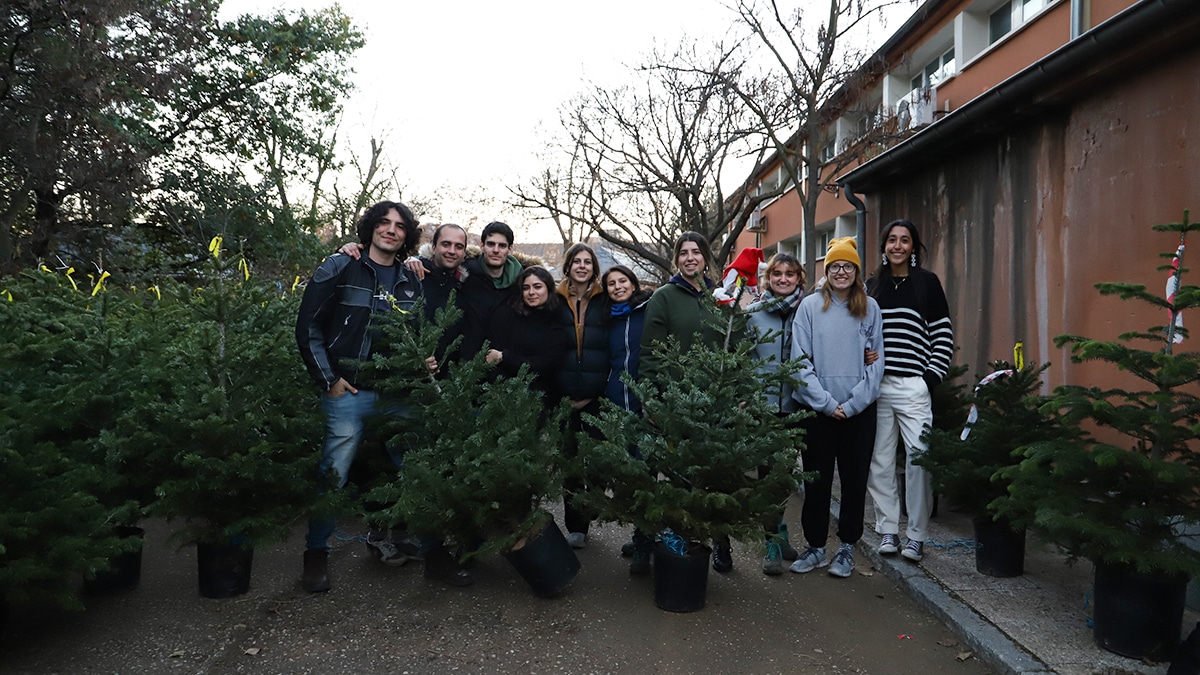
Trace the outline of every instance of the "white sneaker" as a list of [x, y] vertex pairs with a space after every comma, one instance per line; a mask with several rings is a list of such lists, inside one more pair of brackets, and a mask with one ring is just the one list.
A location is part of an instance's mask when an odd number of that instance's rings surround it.
[[907, 559], [916, 562], [920, 562], [923, 558], [923, 542], [910, 539], [901, 551], [901, 555]]
[[575, 549], [582, 549], [586, 546], [587, 540], [587, 535], [580, 532], [573, 532], [568, 534], [567, 541], [570, 546]]
[[825, 549], [811, 546], [805, 550], [789, 568], [792, 572], [799, 573], [806, 573], [820, 567], [824, 567], [829, 564], [825, 556]]
[[884, 555], [889, 555], [897, 553], [899, 550], [899, 537], [895, 534], [883, 534], [881, 537], [880, 544], [878, 548], [878, 553]]

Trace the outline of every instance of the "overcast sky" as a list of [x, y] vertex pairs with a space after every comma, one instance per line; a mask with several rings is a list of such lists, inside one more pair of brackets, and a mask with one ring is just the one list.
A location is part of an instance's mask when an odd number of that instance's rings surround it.
[[[632, 64], [656, 45], [675, 45], [682, 36], [716, 39], [729, 33], [736, 15], [717, 0], [611, 0], [589, 3], [548, 0], [468, 1], [346, 0], [340, 5], [364, 34], [367, 42], [354, 59], [356, 92], [347, 103], [343, 149], [366, 155], [371, 136], [386, 138], [385, 152], [413, 194], [428, 194], [444, 186], [484, 189], [503, 198], [502, 186], [537, 170], [532, 156], [545, 127], [558, 127], [558, 108], [591, 81], [604, 84], [619, 83], [625, 64]], [[225, 0], [221, 15], [225, 20], [244, 13], [265, 14], [277, 9], [320, 9], [334, 4], [329, 0]], [[449, 205], [442, 214], [428, 214], [423, 218], [469, 224], [474, 217], [486, 221], [501, 214], [460, 213], [465, 208]], [[536, 240], [554, 239], [537, 232]]]

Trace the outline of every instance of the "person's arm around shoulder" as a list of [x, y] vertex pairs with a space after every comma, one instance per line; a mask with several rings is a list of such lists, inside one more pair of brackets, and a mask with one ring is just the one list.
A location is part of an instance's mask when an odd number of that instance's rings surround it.
[[793, 336], [791, 360], [804, 359], [802, 368], [797, 377], [801, 385], [795, 388], [793, 396], [799, 403], [827, 416], [832, 416], [838, 407], [838, 403], [822, 386], [816, 375], [812, 359], [814, 340], [813, 324], [815, 303], [802, 301], [793, 318]]
[[878, 399], [886, 360], [882, 330], [882, 315], [877, 302], [872, 298], [868, 298], [868, 310], [863, 325], [866, 332], [865, 349], [878, 352], [879, 358], [865, 367], [865, 376], [852, 390], [850, 399], [841, 406], [847, 416], [851, 417], [863, 411]]

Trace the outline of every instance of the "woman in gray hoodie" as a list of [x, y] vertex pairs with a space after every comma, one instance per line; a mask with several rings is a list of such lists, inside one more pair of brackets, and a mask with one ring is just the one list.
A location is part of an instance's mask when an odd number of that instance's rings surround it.
[[[801, 522], [808, 547], [789, 568], [800, 574], [828, 565], [832, 576], [849, 577], [854, 568], [853, 547], [863, 533], [866, 490], [875, 438], [876, 407], [886, 359], [882, 337], [882, 318], [878, 304], [866, 294], [861, 275], [861, 262], [853, 238], [831, 240], [824, 262], [826, 277], [821, 289], [802, 300], [793, 321], [792, 359], [807, 357], [808, 362], [799, 375], [803, 385], [792, 394], [800, 404], [816, 413], [804, 423], [807, 431], [802, 457], [805, 470], [818, 472], [818, 479], [806, 483]], [[825, 554], [834, 465], [841, 479], [842, 495], [838, 532], [840, 545], [830, 565]], [[869, 365], [865, 364], [864, 350], [879, 352], [879, 358]]]

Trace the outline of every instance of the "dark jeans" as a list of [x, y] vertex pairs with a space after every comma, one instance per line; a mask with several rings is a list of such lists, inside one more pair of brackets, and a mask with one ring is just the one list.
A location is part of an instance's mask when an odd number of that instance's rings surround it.
[[[582, 533], [586, 535], [594, 516], [575, 504], [574, 494], [586, 487], [587, 481], [576, 478], [564, 479], [564, 523], [569, 533]], [[564, 452], [569, 459], [578, 455], [578, 433], [585, 432], [592, 438], [600, 438], [600, 430], [583, 421], [583, 414], [599, 415], [601, 411], [600, 399], [596, 398], [581, 409], [572, 409], [567, 424], [568, 436], [565, 440]]]
[[816, 481], [806, 482], [801, 522], [805, 538], [810, 546], [824, 547], [828, 537], [832, 485], [835, 463], [841, 483], [841, 505], [837, 535], [841, 542], [854, 544], [861, 538], [864, 528], [865, 499], [876, 430], [876, 407], [874, 403], [860, 414], [842, 421], [819, 413], [803, 422], [806, 430], [805, 448], [802, 452], [804, 470], [820, 472]]

